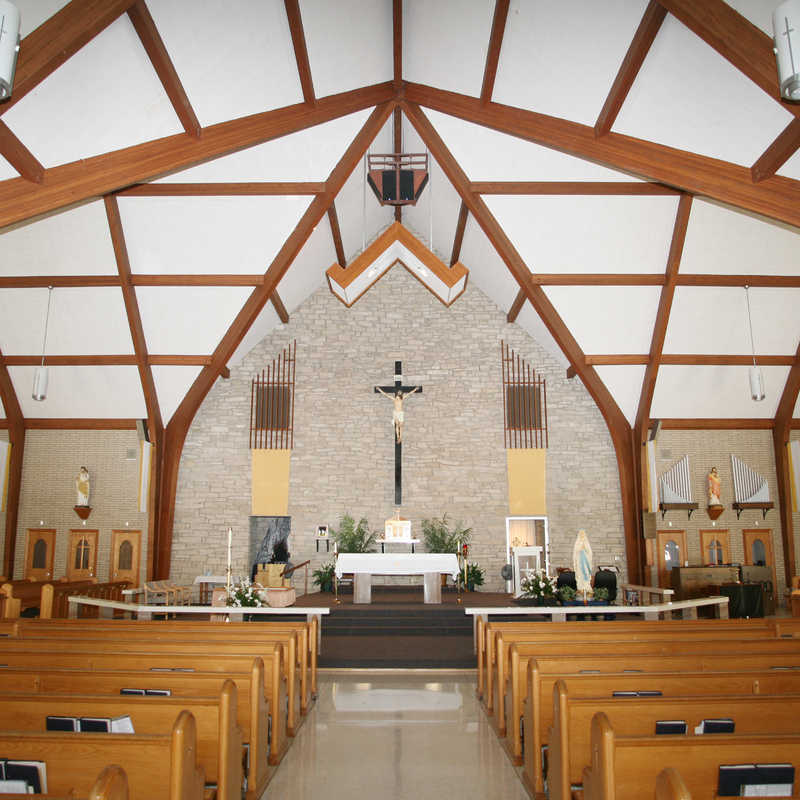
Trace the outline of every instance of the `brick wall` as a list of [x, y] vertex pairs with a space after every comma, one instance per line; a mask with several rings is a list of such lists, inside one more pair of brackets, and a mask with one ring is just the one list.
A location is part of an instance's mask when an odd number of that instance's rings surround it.
[[289, 512], [293, 520], [290, 547], [294, 564], [311, 557], [314, 568], [331, 558], [315, 551], [314, 532], [320, 523], [336, 527], [343, 512], [366, 517], [374, 529], [393, 513], [393, 449], [391, 400], [372, 393], [376, 384], [392, 384], [394, 360], [402, 360], [405, 382], [424, 385], [424, 393], [407, 399], [403, 452], [403, 513], [419, 535], [423, 518], [446, 515], [473, 528], [471, 556], [485, 571], [487, 590], [501, 590], [500, 569], [506, 560], [507, 483], [503, 431], [500, 342], [503, 338], [546, 377], [550, 440], [547, 487], [553, 565], [568, 564], [578, 528], [587, 529], [597, 563], [625, 563], [617, 463], [603, 419], [579, 380], [567, 381], [564, 369], [518, 326], [506, 324], [505, 314], [472, 285], [448, 310], [402, 267], [395, 267], [349, 310], [324, 287], [315, 293], [245, 358], [227, 380], [218, 380], [198, 412], [187, 438], [179, 472], [172, 556], [172, 578], [184, 582], [200, 572], [224, 573], [228, 524], [234, 528], [233, 572], [247, 573], [247, 536], [250, 507], [250, 458], [248, 440], [251, 376], [270, 363], [283, 346], [297, 339], [295, 445], [291, 461]]

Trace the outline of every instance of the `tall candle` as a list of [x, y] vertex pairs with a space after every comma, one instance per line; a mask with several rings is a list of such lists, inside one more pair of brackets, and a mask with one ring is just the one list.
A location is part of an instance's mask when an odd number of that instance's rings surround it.
[[230, 572], [232, 561], [232, 556], [231, 552], [232, 548], [232, 528], [229, 527], [228, 532], [228, 541], [227, 564], [227, 568]]

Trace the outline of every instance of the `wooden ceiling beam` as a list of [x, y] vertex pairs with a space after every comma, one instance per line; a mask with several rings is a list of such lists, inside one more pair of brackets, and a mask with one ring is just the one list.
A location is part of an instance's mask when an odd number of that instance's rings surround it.
[[120, 280], [118, 275], [43, 275], [21, 275], [19, 276], [0, 276], [0, 288], [47, 288], [51, 286], [55, 288], [64, 287], [119, 287]]
[[635, 446], [640, 446], [643, 442], [644, 431], [649, 424], [651, 405], [668, 326], [691, 210], [692, 200], [691, 195], [683, 195], [680, 199], [674, 225], [665, 274], [665, 281], [662, 287], [651, 340], [651, 345], [641, 389], [634, 428], [635, 436]]
[[184, 130], [190, 136], [197, 138], [201, 136], [202, 129], [166, 48], [144, 0], [136, 0], [127, 13], [140, 40]]
[[12, 97], [0, 105], [0, 115], [11, 108], [80, 49], [126, 11], [137, 0], [72, 0], [24, 38], [21, 43], [15, 74], [15, 79]]
[[507, 314], [507, 322], [511, 323], [515, 322], [527, 299], [527, 295], [523, 289], [520, 289], [512, 305]]
[[26, 429], [39, 430], [136, 430], [137, 419], [111, 418], [28, 418], [25, 422]]
[[666, 15], [666, 10], [655, 0], [650, 0], [627, 52], [624, 58], [594, 127], [595, 135], [599, 137], [609, 133], [635, 80]]
[[323, 182], [253, 182], [213, 183], [148, 183], [136, 184], [116, 192], [117, 196], [126, 197], [196, 196], [253, 196], [296, 195], [296, 196], [321, 194], [326, 189]]
[[270, 300], [282, 324], [288, 324], [289, 320], [289, 315], [276, 289], [270, 294]]
[[[393, 153], [402, 153], [402, 113], [399, 106], [394, 108], [393, 117]], [[398, 204], [394, 208], [394, 219], [398, 222], [402, 222], [402, 206]]]
[[314, 198], [265, 273], [263, 285], [255, 288], [213, 353], [210, 365], [203, 368], [174, 413], [164, 432], [162, 471], [159, 487], [158, 523], [153, 544], [154, 559], [152, 572], [155, 577], [169, 576], [174, 508], [180, 458], [184, 441], [196, 412], [246, 333], [257, 318], [267, 301], [322, 218], [329, 209], [349, 176], [361, 160], [370, 144], [387, 121], [394, 108], [394, 101], [383, 103], [375, 108], [330, 174], [326, 182], [326, 192]]
[[204, 128], [202, 138], [194, 138], [184, 133], [174, 135], [45, 170], [45, 178], [41, 185], [32, 184], [19, 177], [0, 182], [0, 227], [69, 205], [159, 177], [165, 174], [303, 130], [391, 100], [393, 96], [392, 82], [388, 82], [322, 98], [312, 108], [299, 104], [228, 121]]
[[666, 184], [691, 194], [702, 195], [800, 227], [800, 181], [774, 176], [754, 185], [749, 168], [612, 132], [598, 139], [589, 126], [492, 102], [482, 106], [479, 99], [427, 86], [406, 82], [404, 95], [408, 101], [515, 137], [624, 171], [645, 179]]
[[459, 261], [465, 232], [466, 225], [470, 211], [462, 199], [454, 237], [453, 247], [451, 252], [450, 267]]
[[[660, 366], [752, 366], [753, 359], [752, 355], [696, 354], [662, 354], [660, 358]], [[650, 361], [650, 356], [646, 354], [593, 354], [586, 356], [586, 363], [592, 366], [647, 365]], [[757, 364], [764, 366], [791, 366], [794, 362], [794, 356], [788, 355], [756, 355]]]
[[335, 205], [335, 202], [331, 202], [327, 212], [334, 246], [336, 254], [337, 261], [342, 268], [347, 267], [347, 261], [345, 256], [339, 223]]
[[495, 83], [500, 54], [509, 8], [509, 0], [496, 0], [491, 31], [487, 53], [480, 97], [480, 103], [485, 104], [491, 101]]
[[285, 8], [289, 25], [304, 101], [308, 105], [313, 106], [316, 102], [316, 98], [312, 78], [308, 53], [300, 9], [298, 0], [284, 0]]
[[131, 271], [117, 199], [113, 196], [106, 196], [104, 201], [124, 302], [145, 402], [148, 418], [148, 424], [151, 442], [155, 442], [162, 436], [163, 424], [155, 384], [148, 358], [147, 345], [135, 290], [131, 277]]
[[679, 430], [768, 430], [773, 428], [773, 419], [753, 418], [672, 418], [665, 419], [660, 420], [662, 429]]
[[44, 167], [6, 125], [0, 119], [0, 153], [19, 174], [26, 181], [41, 185], [44, 178]]
[[759, 182], [774, 175], [794, 154], [800, 146], [800, 118], [795, 118], [769, 146], [751, 167], [751, 173], [754, 181]]
[[403, 58], [403, 0], [393, 0], [393, 85], [398, 92], [402, 86], [402, 76], [403, 72], [402, 68]]
[[[138, 357], [134, 354], [75, 354], [73, 355], [48, 355], [45, 362], [49, 366], [138, 366]], [[148, 354], [146, 361], [147, 365], [178, 366], [208, 366], [211, 362], [211, 355], [154, 355]], [[0, 363], [9, 366], [36, 366], [41, 363], [42, 355], [8, 355], [0, 357]]]
[[742, 287], [746, 286], [762, 288], [800, 288], [800, 275], [734, 275], [698, 274], [681, 274], [678, 279], [678, 285], [685, 286], [693, 286]]
[[14, 574], [15, 555], [17, 535], [17, 525], [22, 476], [25, 439], [25, 422], [13, 383], [5, 365], [0, 360], [0, 394], [6, 419], [5, 427], [8, 431], [11, 450], [7, 489], [5, 520], [5, 534], [3, 556], [3, 573], [9, 577]]
[[205, 287], [228, 286], [257, 286], [263, 284], [263, 275], [193, 274], [132, 274], [131, 281], [134, 286], [192, 286]]
[[678, 195], [679, 191], [663, 184], [648, 181], [636, 182], [556, 181], [521, 181], [517, 182], [501, 181], [471, 182], [471, 190], [480, 194], [505, 195], [660, 195]]
[[534, 284], [542, 286], [649, 286], [664, 285], [664, 273], [531, 273], [531, 279]]
[[630, 426], [613, 397], [594, 369], [585, 364], [585, 355], [542, 288], [532, 282], [530, 270], [479, 194], [471, 192], [469, 180], [419, 106], [407, 100], [401, 100], [404, 112], [455, 189], [502, 259], [570, 363], [576, 370], [607, 424], [618, 461], [622, 511], [629, 576], [643, 577], [643, 550], [640, 527], [641, 518]]
[[800, 116], [800, 106], [783, 101], [780, 96], [772, 38], [757, 27], [722, 0], [658, 0], [663, 7], [775, 100], [785, 109], [796, 117]]

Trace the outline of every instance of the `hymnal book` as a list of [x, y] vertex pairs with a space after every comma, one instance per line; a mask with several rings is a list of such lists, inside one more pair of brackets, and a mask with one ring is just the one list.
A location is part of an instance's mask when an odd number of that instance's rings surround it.
[[613, 697], [637, 697], [637, 691], [614, 691], [612, 694]]
[[149, 671], [158, 672], [195, 672], [194, 668], [180, 668], [176, 667], [172, 668], [166, 667], [151, 667]]
[[171, 696], [171, 689], [146, 689], [144, 693], [148, 696]]
[[717, 795], [722, 796], [744, 796], [787, 797], [793, 795], [794, 773], [794, 767], [790, 764], [776, 763], [778, 764], [756, 764], [724, 765], [719, 767], [718, 778], [718, 788]]
[[121, 688], [120, 691], [120, 695], [145, 695], [146, 693], [145, 689], [141, 688]]
[[5, 780], [19, 780], [27, 782], [33, 789], [34, 794], [47, 793], [46, 768], [45, 762], [41, 761], [6, 760], [5, 765], [4, 776]]
[[79, 730], [77, 718], [65, 716], [46, 716], [46, 731], [63, 731], [74, 732]]
[[641, 690], [637, 692], [637, 696], [642, 697], [659, 697], [663, 696], [662, 691], [658, 690]]
[[732, 718], [721, 718], [719, 719], [705, 719], [701, 721], [699, 725], [695, 728], [694, 732], [699, 735], [706, 734], [717, 734], [721, 733], [728, 734], [735, 732], [735, 724]]
[[622, 672], [625, 673], [640, 673], [643, 671], [640, 669], [623, 669]]
[[132, 722], [129, 715], [123, 715], [113, 718], [104, 718], [82, 717], [79, 720], [79, 731], [84, 732], [117, 733], [134, 733]]
[[33, 787], [27, 781], [21, 780], [4, 780], [0, 779], [0, 794], [33, 794]]
[[688, 726], [686, 720], [661, 720], [656, 721], [655, 732], [656, 735], [678, 734], [686, 734], [688, 730]]

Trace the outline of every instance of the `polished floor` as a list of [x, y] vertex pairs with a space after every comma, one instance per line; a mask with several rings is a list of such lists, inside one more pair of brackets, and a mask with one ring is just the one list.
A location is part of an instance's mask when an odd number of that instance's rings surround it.
[[528, 796], [475, 698], [475, 673], [438, 671], [376, 672], [338, 670], [319, 674], [319, 697], [269, 785], [263, 798], [291, 798], [295, 800], [372, 800], [397, 800], [409, 798], [416, 800], [480, 799], [527, 800]]

